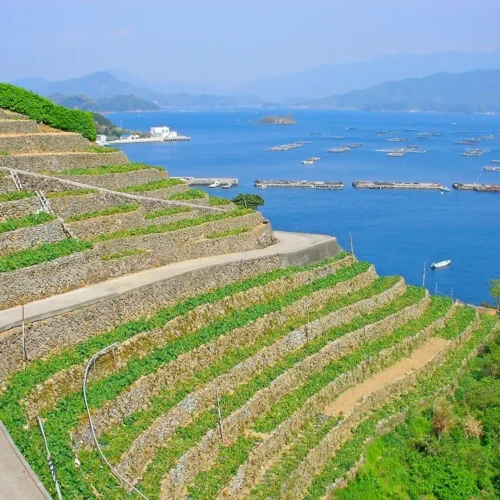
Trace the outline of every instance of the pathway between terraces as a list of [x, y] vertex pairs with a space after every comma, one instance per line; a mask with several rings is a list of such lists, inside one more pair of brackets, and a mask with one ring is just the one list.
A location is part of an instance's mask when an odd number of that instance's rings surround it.
[[[100, 301], [112, 298], [124, 293], [176, 276], [198, 269], [233, 262], [238, 262], [276, 255], [286, 256], [295, 255], [303, 257], [303, 261], [294, 262], [294, 264], [307, 264], [309, 260], [314, 261], [333, 256], [330, 245], [337, 246], [336, 239], [329, 236], [305, 233], [277, 232], [273, 233], [278, 239], [278, 243], [263, 249], [207, 257], [175, 263], [120, 277], [100, 283], [32, 302], [25, 305], [25, 322], [32, 322], [60, 314]], [[20, 305], [0, 312], [0, 332], [21, 325], [22, 319], [22, 310]]]

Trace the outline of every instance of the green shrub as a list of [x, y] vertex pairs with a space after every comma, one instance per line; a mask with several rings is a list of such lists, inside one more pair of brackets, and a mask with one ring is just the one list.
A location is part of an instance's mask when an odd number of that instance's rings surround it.
[[116, 205], [103, 209], [92, 212], [77, 214], [66, 219], [67, 222], [73, 222], [82, 221], [94, 218], [112, 215], [122, 213], [126, 213], [137, 210], [141, 206], [137, 204], [133, 203], [131, 204], [122, 204]]
[[231, 200], [224, 198], [218, 197], [214, 197], [210, 196], [209, 198], [210, 206], [214, 207], [217, 206], [222, 206], [231, 204]]
[[105, 153], [103, 154], [110, 153], [118, 152], [121, 151], [117, 148], [101, 146], [90, 146], [86, 148], [85, 147], [84, 152], [95, 153]]
[[0, 153], [1, 156], [9, 156], [9, 154], [8, 150], [2, 150]]
[[0, 202], [4, 202], [15, 201], [27, 198], [33, 197], [35, 194], [34, 192], [26, 191], [11, 191], [13, 192], [9, 192], [2, 194], [0, 194]]
[[153, 181], [143, 184], [126, 187], [119, 190], [121, 192], [127, 192], [131, 193], [151, 191], [172, 187], [178, 185], [185, 184], [185, 182], [179, 179], [168, 178], [163, 180]]
[[150, 212], [145, 215], [145, 219], [153, 219], [168, 216], [175, 215], [180, 213], [184, 213], [192, 211], [192, 209], [188, 207], [165, 207], [167, 208], [160, 209]]
[[6, 109], [26, 115], [32, 119], [62, 130], [79, 133], [88, 139], [94, 141], [97, 135], [93, 118], [91, 113], [78, 110], [71, 110], [55, 104], [51, 101], [43, 97], [32, 92], [17, 86], [5, 83], [0, 83], [0, 108]]
[[120, 173], [124, 173], [152, 168], [146, 165], [137, 163], [129, 163], [131, 164], [117, 165], [102, 166], [91, 168], [80, 168], [64, 170], [57, 173], [63, 175], [103, 175]]
[[72, 196], [76, 196], [89, 194], [93, 194], [98, 192], [98, 190], [94, 189], [72, 189], [74, 190], [69, 190], [56, 192], [52, 192], [45, 194], [46, 198], [51, 199], [59, 198], [63, 197]]
[[48, 214], [45, 212], [41, 212], [37, 214], [31, 214], [22, 218], [18, 218], [8, 219], [0, 224], [0, 233], [2, 233], [26, 227], [34, 226], [49, 222], [55, 219], [53, 215]]
[[234, 204], [241, 207], [248, 208], [256, 209], [260, 206], [264, 205], [264, 199], [260, 195], [250, 194], [239, 194], [232, 200]]
[[208, 235], [207, 236], [208, 239], [216, 239], [237, 235], [242, 234], [248, 232], [252, 230], [252, 228], [248, 227], [244, 227], [242, 228], [237, 228], [224, 231], [216, 232], [212, 233]]
[[67, 239], [59, 242], [43, 244], [35, 247], [14, 252], [0, 258], [0, 272], [10, 272], [22, 268], [32, 266], [57, 259], [57, 258], [69, 255], [73, 253], [80, 252], [92, 248], [92, 243], [73, 239]]
[[173, 194], [168, 198], [171, 200], [186, 200], [199, 199], [203, 199], [207, 196], [205, 192], [201, 190], [195, 189], [190, 189], [184, 192]]
[[107, 261], [122, 258], [124, 257], [137, 255], [141, 254], [146, 253], [146, 251], [141, 249], [128, 249], [130, 250], [125, 250], [121, 252], [110, 254], [105, 254], [100, 256], [101, 260]]

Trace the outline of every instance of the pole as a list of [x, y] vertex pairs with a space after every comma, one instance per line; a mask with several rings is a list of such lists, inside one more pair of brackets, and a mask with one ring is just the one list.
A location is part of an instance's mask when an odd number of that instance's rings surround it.
[[350, 231], [349, 235], [350, 239], [350, 247], [351, 255], [354, 256], [353, 241], [352, 234]]
[[425, 288], [426, 270], [426, 263], [424, 263], [423, 272], [423, 274], [422, 287]]
[[56, 471], [49, 449], [48, 444], [44, 430], [42, 421], [38, 415], [37, 420], [42, 436], [44, 442], [45, 448], [47, 454], [46, 457], [48, 464], [50, 473], [54, 482], [55, 487], [57, 495], [59, 500], [62, 500], [62, 496], [59, 485], [57, 480], [57, 476]]
[[216, 385], [216, 391], [217, 409], [220, 434], [223, 447], [224, 445], [224, 437], [222, 420], [221, 413], [220, 400], [219, 396], [218, 385]]

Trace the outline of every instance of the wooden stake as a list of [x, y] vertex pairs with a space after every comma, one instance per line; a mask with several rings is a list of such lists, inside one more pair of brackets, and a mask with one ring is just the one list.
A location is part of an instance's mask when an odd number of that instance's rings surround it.
[[220, 434], [223, 447], [224, 445], [224, 437], [222, 420], [221, 413], [220, 401], [218, 387], [216, 384], [216, 389], [217, 409]]

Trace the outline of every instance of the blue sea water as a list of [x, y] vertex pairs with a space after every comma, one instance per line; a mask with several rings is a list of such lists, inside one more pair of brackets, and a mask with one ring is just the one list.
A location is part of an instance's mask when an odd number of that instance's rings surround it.
[[[500, 183], [500, 173], [482, 171], [494, 159], [500, 159], [500, 140], [483, 140], [478, 147], [487, 151], [484, 155], [476, 158], [461, 157], [461, 153], [470, 147], [452, 144], [460, 139], [500, 133], [500, 116], [485, 115], [362, 112], [327, 110], [283, 110], [242, 109], [220, 112], [211, 111], [197, 112], [167, 111], [149, 113], [126, 113], [108, 115], [113, 122], [131, 130], [148, 130], [152, 126], [167, 125], [180, 133], [192, 136], [191, 142], [139, 144], [121, 146], [132, 161], [164, 166], [172, 176], [239, 177], [240, 186], [230, 191], [210, 190], [213, 195], [231, 197], [240, 192], [258, 193], [266, 199], [262, 211], [277, 230], [323, 233], [337, 237], [342, 246], [348, 250], [351, 232], [357, 258], [372, 262], [380, 275], [401, 274], [411, 284], [422, 285], [424, 262], [427, 266], [426, 285], [432, 292], [438, 291], [475, 304], [489, 299], [488, 280], [500, 276], [500, 193], [482, 193], [454, 190], [444, 194], [432, 191], [381, 190], [356, 190], [350, 186], [353, 180], [378, 180], [439, 182], [450, 187], [453, 182]], [[256, 179], [342, 180], [346, 186], [343, 191], [320, 191], [308, 189], [269, 188], [264, 191], [252, 187]], [[409, 154], [401, 158], [391, 158], [376, 150], [400, 147], [406, 144], [417, 144], [426, 150], [427, 154]], [[257, 121], [266, 114], [281, 114], [292, 113], [298, 124], [291, 126], [258, 125]], [[313, 143], [288, 152], [268, 152], [268, 147], [303, 140]], [[360, 141], [364, 147], [344, 154], [327, 154], [326, 149]], [[409, 138], [407, 143], [391, 143], [375, 134], [382, 130], [398, 131], [397, 136]], [[431, 272], [430, 263], [452, 258], [451, 267]], [[416, 138], [419, 132], [435, 132], [442, 135], [424, 140]], [[318, 155], [322, 160], [310, 166], [302, 165], [301, 160]], [[313, 131], [330, 136], [343, 136], [342, 141], [311, 135]]]

